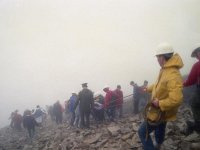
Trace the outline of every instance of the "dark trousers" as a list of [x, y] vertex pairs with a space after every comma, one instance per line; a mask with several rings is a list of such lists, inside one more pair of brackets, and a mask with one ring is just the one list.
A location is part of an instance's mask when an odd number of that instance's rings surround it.
[[123, 114], [123, 105], [119, 105], [118, 112], [119, 110], [119, 117], [121, 118]]
[[89, 128], [90, 126], [90, 122], [89, 118], [90, 114], [90, 111], [88, 111], [80, 110], [81, 124], [81, 128], [85, 128], [83, 127]]
[[192, 96], [191, 103], [191, 108], [193, 115], [194, 121], [196, 122], [200, 122], [200, 88], [196, 88], [196, 89]]
[[62, 114], [56, 114], [56, 122], [57, 124], [61, 124], [62, 122]]
[[139, 97], [138, 96], [134, 96], [133, 99], [133, 113], [135, 114], [139, 113]]
[[71, 112], [71, 118], [70, 125], [73, 126], [74, 125], [75, 117], [75, 112]]
[[27, 128], [29, 135], [30, 138], [34, 138], [33, 137], [35, 133], [35, 127], [31, 128]]
[[115, 117], [115, 107], [113, 106], [111, 107], [109, 107], [106, 111], [107, 114], [111, 122], [112, 121], [113, 121]]
[[194, 92], [190, 101], [191, 101], [191, 108], [194, 120], [195, 121], [187, 121], [187, 128], [186, 133], [187, 135], [192, 133], [194, 131], [200, 132], [200, 88], [196, 88]]
[[98, 121], [102, 122], [104, 119], [104, 109], [98, 110], [94, 109], [93, 111], [93, 115], [95, 120]]
[[[143, 146], [144, 150], [155, 150], [155, 148], [153, 144], [153, 142], [150, 135], [151, 132], [155, 131], [155, 139], [157, 144], [162, 144], [164, 140], [165, 134], [166, 122], [162, 123], [161, 123], [158, 125], [152, 125], [148, 124], [146, 121], [141, 124], [139, 129], [138, 132], [141, 142]], [[147, 136], [147, 140], [146, 138]]]

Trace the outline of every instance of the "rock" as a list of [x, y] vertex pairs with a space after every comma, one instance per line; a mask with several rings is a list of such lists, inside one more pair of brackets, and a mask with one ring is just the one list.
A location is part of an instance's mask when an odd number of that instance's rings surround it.
[[199, 133], [198, 135], [195, 131], [194, 133], [190, 135], [185, 138], [184, 137], [184, 141], [192, 142], [199, 141], [200, 139]]
[[191, 144], [190, 142], [183, 141], [182, 143], [181, 141], [181, 145], [180, 149], [183, 150], [190, 150]]
[[78, 148], [83, 149], [88, 149], [89, 148], [89, 144], [85, 143], [82, 143], [78, 145]]
[[131, 133], [124, 135], [120, 138], [125, 141], [126, 140], [132, 137], [134, 135]]
[[[80, 129], [75, 127], [68, 126], [68, 124], [64, 124], [57, 126], [50, 121], [46, 126], [40, 129], [36, 127], [36, 135], [33, 139], [31, 144], [28, 139], [28, 134], [26, 130], [22, 130], [21, 132], [17, 132], [9, 128], [4, 128], [0, 130], [0, 150], [10, 150], [14, 149], [25, 150], [72, 150], [70, 149], [79, 150], [94, 150], [98, 149], [107, 150], [125, 150], [131, 147], [136, 150], [142, 150], [142, 146], [139, 138], [137, 133], [139, 126], [141, 122], [139, 115], [125, 114], [124, 117], [114, 122], [110, 122], [104, 123], [97, 127], [94, 123], [96, 123], [91, 119], [91, 130], [84, 129]], [[187, 137], [180, 132], [181, 128], [185, 128], [185, 119], [189, 117], [189, 112], [187, 106], [183, 105], [180, 109], [177, 115], [177, 120], [173, 122], [169, 122], [167, 123], [165, 140], [162, 146], [162, 150], [175, 150], [179, 149], [184, 150], [195, 149], [199, 149], [200, 137], [196, 132]], [[152, 139], [154, 141], [154, 132], [151, 133]]]
[[133, 131], [137, 132], [139, 127], [137, 123], [132, 123], [132, 127]]
[[112, 136], [117, 136], [115, 135], [119, 133], [117, 132], [121, 129], [117, 126], [111, 126], [113, 127], [108, 127], [107, 129]]
[[28, 150], [32, 149], [32, 146], [30, 145], [24, 145], [24, 146], [23, 150]]
[[108, 139], [104, 139], [104, 140], [99, 142], [96, 144], [96, 148], [98, 148], [105, 144], [106, 142], [107, 144]]
[[103, 134], [99, 133], [94, 136], [89, 138], [90, 139], [84, 140], [84, 143], [89, 144], [96, 143], [102, 135]]
[[192, 143], [190, 148], [193, 150], [200, 150], [200, 142], [196, 143]]

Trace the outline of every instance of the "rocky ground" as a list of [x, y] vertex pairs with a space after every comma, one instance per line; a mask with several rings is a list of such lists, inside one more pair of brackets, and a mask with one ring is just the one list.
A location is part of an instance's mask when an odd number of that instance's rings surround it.
[[[57, 126], [53, 123], [51, 121], [47, 122], [46, 126], [42, 128], [36, 128], [36, 135], [32, 141], [28, 137], [26, 130], [23, 130], [19, 132], [11, 130], [8, 126], [0, 130], [0, 150], [127, 150], [131, 147], [136, 150], [141, 150], [142, 148], [140, 141], [137, 134], [137, 131], [142, 119], [141, 115], [136, 115], [126, 114], [123, 118], [111, 123], [107, 122], [103, 124], [95, 125], [93, 121], [91, 124], [91, 129], [89, 130], [70, 127], [67, 123]], [[188, 107], [184, 105], [180, 109], [178, 114], [178, 118], [176, 122], [169, 122], [167, 125], [166, 135], [164, 144], [162, 146], [162, 150], [179, 150], [200, 149], [200, 135], [194, 132], [194, 133], [188, 136], [184, 136], [181, 132], [185, 127], [185, 120], [191, 117], [191, 113]]]

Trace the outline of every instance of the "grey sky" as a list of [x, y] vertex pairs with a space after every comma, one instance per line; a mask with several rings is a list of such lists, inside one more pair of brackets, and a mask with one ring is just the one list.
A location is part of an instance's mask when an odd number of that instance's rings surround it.
[[98, 0], [40, 0], [0, 0], [0, 92], [0, 121], [6, 121], [11, 111], [18, 109], [22, 112], [26, 108], [32, 108], [38, 104], [42, 105], [51, 104], [59, 99], [62, 102], [69, 98], [71, 91], [78, 92], [81, 88], [80, 84], [83, 82], [88, 82], [90, 88], [94, 91], [100, 91], [105, 84], [114, 89], [117, 84], [121, 84], [125, 94], [130, 94], [132, 90], [129, 85], [129, 81], [133, 80], [141, 84], [145, 78], [151, 83], [156, 80], [159, 69], [160, 69], [154, 54], [155, 47], [161, 42], [166, 41], [170, 42], [174, 47], [175, 51], [181, 55], [185, 65], [181, 72], [184, 74], [188, 73], [195, 60], [190, 57], [191, 49], [195, 43], [200, 42], [200, 12], [199, 8], [200, 4], [200, 0]]

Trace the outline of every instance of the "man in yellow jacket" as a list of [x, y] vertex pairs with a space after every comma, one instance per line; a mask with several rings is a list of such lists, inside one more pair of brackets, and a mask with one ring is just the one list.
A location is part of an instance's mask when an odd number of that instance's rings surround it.
[[[147, 91], [151, 93], [152, 95], [151, 99], [148, 104], [146, 110], [145, 121], [141, 125], [138, 131], [139, 136], [143, 145], [144, 150], [151, 150], [160, 149], [161, 145], [164, 141], [165, 131], [167, 121], [175, 121], [177, 112], [180, 105], [181, 105], [183, 96], [182, 91], [183, 87], [183, 83], [181, 75], [179, 69], [183, 67], [183, 63], [181, 58], [178, 54], [174, 54], [174, 51], [171, 45], [167, 43], [161, 43], [157, 48], [156, 55], [158, 62], [161, 67], [159, 75], [157, 80], [154, 84], [147, 88]], [[149, 134], [155, 130], [155, 137], [156, 145], [155, 147]]]

